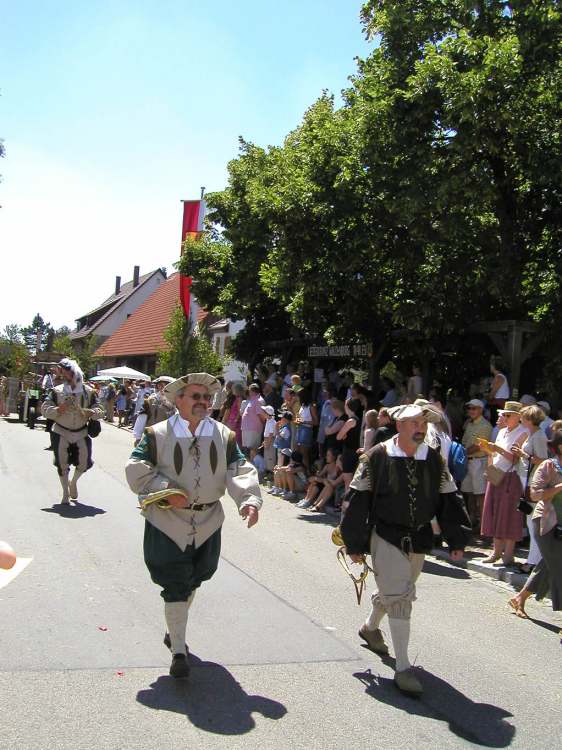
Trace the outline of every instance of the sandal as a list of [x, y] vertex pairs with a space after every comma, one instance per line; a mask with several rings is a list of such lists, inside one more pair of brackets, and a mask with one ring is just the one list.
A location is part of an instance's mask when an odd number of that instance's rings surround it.
[[515, 614], [522, 619], [529, 619], [529, 618], [523, 607], [520, 604], [516, 597], [512, 597], [508, 602], [509, 606], [513, 609]]
[[485, 563], [494, 563], [500, 560], [500, 556], [491, 555], [489, 556], [481, 559], [480, 562]]
[[527, 563], [520, 563], [516, 565], [517, 570], [521, 573], [526, 575], [530, 575], [532, 572], [535, 566]]

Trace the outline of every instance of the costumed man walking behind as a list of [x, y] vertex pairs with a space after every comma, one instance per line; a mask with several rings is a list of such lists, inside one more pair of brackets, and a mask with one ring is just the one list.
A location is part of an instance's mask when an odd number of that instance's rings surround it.
[[[54, 453], [54, 463], [57, 468], [63, 491], [61, 503], [66, 504], [78, 498], [77, 484], [79, 477], [93, 465], [92, 456], [92, 443], [88, 431], [88, 421], [99, 420], [103, 417], [103, 411], [98, 402], [95, 390], [83, 383], [83, 373], [76, 361], [65, 357], [59, 363], [58, 367], [63, 383], [52, 389], [48, 394], [41, 407], [42, 416], [54, 422], [51, 433], [51, 437]], [[69, 470], [71, 464], [76, 467], [72, 478], [69, 483]]]
[[209, 417], [208, 412], [212, 399], [221, 386], [217, 378], [205, 373], [192, 373], [184, 376], [166, 386], [164, 393], [175, 405], [178, 412], [166, 420], [146, 429], [142, 439], [134, 450], [126, 467], [126, 476], [131, 489], [138, 494], [145, 520], [144, 545], [144, 559], [153, 581], [161, 587], [167, 631], [164, 642], [172, 652], [171, 675], [180, 679], [189, 675], [188, 651], [185, 639], [189, 608], [197, 588], [215, 573], [219, 560], [224, 513], [220, 499], [227, 491], [237, 505], [241, 516], [246, 519], [248, 528], [257, 523], [262, 500], [256, 468], [247, 461], [237, 444], [235, 435], [229, 428]]
[[[452, 561], [461, 560], [470, 527], [470, 522], [461, 496], [439, 452], [423, 442], [428, 422], [440, 416], [415, 404], [389, 408], [389, 415], [396, 421], [397, 435], [371, 449], [363, 455], [351, 483], [349, 495], [350, 506], [341, 524], [341, 532], [348, 553], [354, 562], [360, 562], [364, 553], [370, 551], [378, 591], [372, 597], [372, 611], [358, 634], [375, 653], [388, 655], [388, 648], [379, 627], [383, 618], [387, 614], [396, 658], [395, 683], [400, 690], [411, 695], [421, 695], [422, 687], [408, 659], [412, 603], [415, 599], [415, 583], [422, 569], [425, 553], [431, 551], [433, 539], [431, 520], [435, 515], [451, 550]], [[373, 529], [366, 540], [365, 529]]]

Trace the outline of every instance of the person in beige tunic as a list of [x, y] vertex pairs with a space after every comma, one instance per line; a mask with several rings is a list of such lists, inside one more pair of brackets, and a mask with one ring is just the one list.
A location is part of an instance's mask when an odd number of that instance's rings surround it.
[[[61, 504], [68, 505], [71, 499], [77, 501], [78, 495], [77, 482], [81, 475], [93, 466], [92, 455], [92, 441], [88, 434], [88, 423], [91, 419], [100, 420], [103, 416], [103, 410], [99, 404], [95, 390], [83, 383], [83, 373], [76, 361], [63, 357], [58, 366], [63, 383], [50, 390], [41, 407], [42, 416], [53, 422], [51, 440], [54, 453], [54, 463], [58, 472], [63, 491]], [[71, 463], [76, 467], [72, 478], [69, 482], [69, 471]]]
[[126, 467], [126, 477], [131, 489], [138, 494], [145, 521], [144, 544], [144, 559], [153, 581], [161, 587], [167, 631], [163, 641], [172, 651], [171, 676], [187, 677], [189, 673], [188, 650], [185, 641], [188, 613], [196, 589], [216, 572], [220, 553], [221, 529], [225, 516], [220, 500], [226, 492], [232, 497], [249, 528], [257, 523], [262, 501], [256, 468], [243, 456], [231, 429], [207, 416], [211, 400], [220, 387], [219, 380], [205, 373], [191, 373], [167, 385], [163, 392], [175, 405], [178, 411], [168, 419], [146, 429], [140, 443], [135, 447]]

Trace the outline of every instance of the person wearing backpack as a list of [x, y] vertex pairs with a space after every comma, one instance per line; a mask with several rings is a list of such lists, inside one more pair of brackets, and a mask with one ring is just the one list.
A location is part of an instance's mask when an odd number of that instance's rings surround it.
[[486, 478], [487, 457], [476, 441], [479, 437], [490, 441], [492, 433], [492, 425], [483, 416], [484, 402], [475, 398], [467, 402], [468, 419], [465, 423], [462, 439], [462, 444], [465, 448], [467, 460], [467, 472], [460, 486], [461, 491], [465, 497], [472, 523], [474, 528], [479, 528], [486, 488]]

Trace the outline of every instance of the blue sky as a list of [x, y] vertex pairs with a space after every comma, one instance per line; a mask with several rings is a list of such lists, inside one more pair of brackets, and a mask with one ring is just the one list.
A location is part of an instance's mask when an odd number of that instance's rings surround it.
[[179, 251], [181, 199], [198, 198], [201, 185], [212, 191], [226, 187], [226, 163], [237, 155], [239, 135], [260, 145], [277, 144], [299, 123], [306, 108], [326, 89], [338, 95], [355, 69], [354, 56], [366, 56], [372, 47], [364, 40], [358, 17], [362, 0], [250, 0], [205, 2], [188, 0], [143, 1], [25, 0], [4, 5], [0, 30], [0, 138], [4, 139], [6, 158], [0, 161], [0, 244], [4, 280], [0, 316], [0, 331], [9, 323], [28, 324], [37, 311], [55, 326], [69, 325], [112, 292], [115, 274], [129, 281], [136, 263], [143, 273], [163, 265], [170, 271]]

